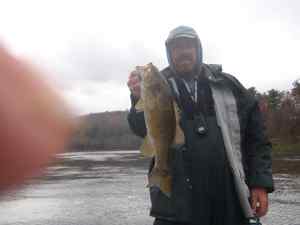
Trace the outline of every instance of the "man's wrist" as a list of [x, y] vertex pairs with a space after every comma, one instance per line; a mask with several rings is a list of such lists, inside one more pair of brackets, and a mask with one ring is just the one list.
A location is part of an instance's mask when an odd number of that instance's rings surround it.
[[258, 191], [263, 191], [267, 192], [267, 188], [263, 187], [253, 186], [255, 187], [250, 187], [250, 190], [253, 191], [257, 190]]
[[130, 95], [131, 103], [132, 107], [134, 107], [138, 101], [139, 99], [140, 98], [136, 96], [131, 93]]

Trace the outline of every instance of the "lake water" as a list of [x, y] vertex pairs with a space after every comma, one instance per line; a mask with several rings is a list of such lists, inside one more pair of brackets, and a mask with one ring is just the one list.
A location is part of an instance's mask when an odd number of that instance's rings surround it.
[[[148, 225], [152, 224], [153, 219], [148, 216], [150, 206], [148, 192], [146, 188], [146, 178], [147, 160], [139, 157], [138, 151], [103, 151], [99, 152], [86, 152], [66, 153], [58, 156], [59, 161], [49, 167], [43, 176], [30, 182], [21, 190], [9, 193], [0, 200], [0, 225], [107, 225]], [[262, 219], [264, 225], [300, 225], [300, 157], [274, 159], [274, 174], [276, 190], [270, 197], [270, 207], [268, 215]]]

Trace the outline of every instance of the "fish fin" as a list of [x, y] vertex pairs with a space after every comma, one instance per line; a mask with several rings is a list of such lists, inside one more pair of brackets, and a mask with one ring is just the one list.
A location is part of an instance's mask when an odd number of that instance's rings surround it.
[[163, 177], [163, 178], [161, 182], [161, 186], [160, 188], [163, 193], [168, 197], [170, 198], [171, 196], [171, 176], [170, 175]]
[[149, 177], [149, 182], [148, 187], [154, 187], [154, 186], [159, 188], [166, 196], [170, 198], [171, 194], [171, 176], [168, 174], [161, 173], [159, 170], [157, 170], [154, 168], [150, 174]]
[[149, 140], [149, 138], [147, 135], [144, 139], [144, 140], [141, 146], [140, 150], [143, 156], [153, 157], [154, 155], [154, 150]]
[[135, 109], [138, 111], [144, 111], [144, 103], [142, 98], [140, 98], [137, 103], [136, 102]]
[[179, 124], [180, 120], [180, 110], [176, 102], [174, 100], [173, 102], [174, 111], [175, 115], [176, 123], [175, 133], [173, 141], [173, 144], [177, 145], [180, 144], [184, 144], [185, 140], [185, 137], [183, 132]]

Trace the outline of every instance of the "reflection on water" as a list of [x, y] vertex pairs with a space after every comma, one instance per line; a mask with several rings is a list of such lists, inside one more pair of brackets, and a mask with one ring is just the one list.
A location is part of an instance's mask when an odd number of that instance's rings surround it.
[[[89, 225], [108, 224], [112, 225], [125, 224], [135, 225], [146, 224], [152, 224], [152, 220], [149, 216], [149, 197], [146, 187], [146, 177], [147, 159], [141, 159], [136, 151], [107, 151], [103, 152], [82, 152], [62, 154], [58, 156], [58, 161], [48, 168], [44, 176], [27, 185], [22, 191], [7, 194], [0, 202], [0, 225], [30, 225], [36, 224], [47, 225], [75, 225], [82, 224]], [[262, 219], [265, 225], [300, 225], [300, 157], [288, 158], [274, 159], [273, 167], [276, 189], [275, 193], [270, 196], [270, 210], [268, 216]]]

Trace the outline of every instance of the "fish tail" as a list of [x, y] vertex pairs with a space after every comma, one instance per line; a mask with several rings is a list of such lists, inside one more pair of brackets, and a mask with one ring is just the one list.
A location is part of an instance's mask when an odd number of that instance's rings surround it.
[[149, 182], [148, 186], [151, 187], [155, 186], [159, 188], [166, 196], [170, 197], [171, 195], [171, 177], [169, 173], [165, 171], [161, 171], [155, 168], [154, 168], [150, 174], [149, 177]]

